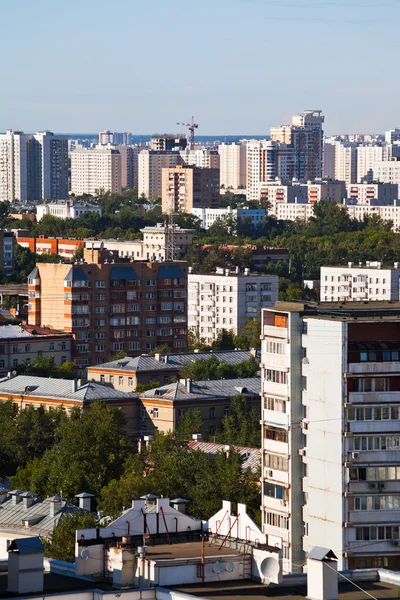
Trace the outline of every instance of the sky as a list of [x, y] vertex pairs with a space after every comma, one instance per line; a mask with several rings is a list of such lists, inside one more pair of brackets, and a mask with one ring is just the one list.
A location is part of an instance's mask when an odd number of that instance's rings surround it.
[[190, 120], [194, 114], [201, 135], [269, 134], [269, 127], [289, 123], [292, 116], [306, 109], [323, 109], [326, 133], [379, 133], [400, 125], [399, 36], [400, 0], [198, 0], [176, 1], [160, 0], [16, 0], [10, 2], [2, 1], [1, 6], [2, 31], [0, 38], [0, 130], [21, 129], [27, 132], [46, 129], [58, 132], [95, 132], [105, 129], [143, 134], [181, 131], [176, 122]]

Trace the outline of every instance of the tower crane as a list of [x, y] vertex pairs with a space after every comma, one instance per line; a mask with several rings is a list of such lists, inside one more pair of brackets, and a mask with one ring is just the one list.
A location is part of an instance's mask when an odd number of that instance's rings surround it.
[[194, 150], [195, 134], [194, 135], [195, 130], [200, 126], [194, 121], [194, 117], [192, 115], [192, 119], [190, 123], [180, 122], [178, 122], [175, 124], [184, 126], [189, 128], [190, 134], [189, 150]]

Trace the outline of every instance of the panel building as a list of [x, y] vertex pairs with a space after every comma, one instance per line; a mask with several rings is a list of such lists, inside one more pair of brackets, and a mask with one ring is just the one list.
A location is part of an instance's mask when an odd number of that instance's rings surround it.
[[121, 193], [122, 189], [121, 170], [121, 156], [119, 152], [116, 148], [109, 146], [98, 146], [95, 148], [85, 148], [75, 149], [71, 154], [71, 194], [80, 195], [86, 194], [95, 195], [101, 191], [115, 193]]
[[384, 267], [381, 262], [375, 261], [367, 261], [364, 266], [362, 262], [358, 264], [350, 263], [346, 266], [321, 267], [320, 286], [320, 298], [321, 302], [340, 301], [380, 301], [399, 300], [400, 282], [400, 263], [394, 263], [394, 267]]
[[244, 274], [218, 268], [215, 274], [200, 274], [188, 273], [188, 325], [191, 330], [210, 343], [216, 339], [223, 329], [232, 331], [237, 335], [246, 323], [246, 318], [257, 318], [260, 314], [261, 308], [265, 306], [272, 306], [278, 298], [278, 277], [274, 275], [264, 275], [250, 274], [250, 269], [245, 269]]
[[210, 207], [208, 208], [217, 208], [219, 204], [219, 169], [207, 168], [202, 168], [191, 166], [179, 166], [162, 169], [162, 209], [163, 213], [167, 213], [171, 211], [191, 213], [192, 208]]
[[279, 302], [272, 308], [264, 309], [262, 315], [262, 512], [263, 529], [270, 545], [282, 548], [284, 572], [301, 572], [307, 554], [314, 546], [333, 547], [338, 558], [338, 570], [382, 567], [396, 570], [400, 569], [399, 542], [400, 498], [399, 435], [400, 375], [400, 303], [370, 303], [305, 305]]
[[79, 370], [89, 365], [103, 363], [115, 352], [123, 351], [134, 356], [154, 349], [161, 344], [168, 344], [173, 351], [187, 351], [187, 279], [185, 262], [156, 262], [136, 261], [131, 263], [118, 258], [118, 253], [113, 251], [84, 249], [84, 262], [72, 264], [38, 263], [28, 278], [29, 302], [29, 324], [46, 326], [72, 333], [74, 338], [72, 353], [73, 359]]
[[220, 157], [220, 186], [226, 189], [231, 188], [235, 190], [246, 187], [246, 142], [227, 144], [224, 143], [219, 145], [218, 150]]
[[148, 200], [156, 200], [162, 197], [162, 170], [165, 168], [172, 168], [183, 163], [180, 153], [177, 151], [166, 151], [145, 149], [140, 152], [138, 156], [138, 196], [144, 195]]

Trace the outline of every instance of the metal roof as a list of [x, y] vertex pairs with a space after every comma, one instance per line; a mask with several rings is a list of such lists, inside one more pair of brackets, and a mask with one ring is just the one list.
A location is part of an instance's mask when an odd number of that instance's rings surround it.
[[173, 266], [160, 266], [158, 274], [158, 278], [160, 279], [171, 278], [185, 278], [185, 273], [180, 267], [176, 265], [171, 265]]
[[98, 400], [127, 399], [132, 399], [137, 398], [137, 394], [123, 392], [115, 389], [111, 386], [102, 384], [95, 382], [89, 382], [75, 389], [76, 382], [74, 380], [56, 379], [24, 375], [20, 375], [0, 382], [0, 395], [6, 395], [10, 394], [28, 396], [32, 398], [51, 398], [72, 401], [79, 403], [84, 403]]
[[260, 395], [261, 391], [261, 380], [258, 378], [241, 378], [237, 379], [230, 379], [203, 381], [192, 381], [189, 392], [185, 383], [178, 382], [166, 385], [146, 391], [140, 394], [140, 398], [161, 398], [172, 402], [182, 400], [204, 401], [213, 398], [227, 399], [236, 396], [240, 393], [256, 396]]
[[[249, 469], [253, 472], [257, 472], [261, 465], [261, 450], [260, 448], [233, 446], [233, 448], [240, 456], [242, 460], [242, 471], [245, 471]], [[226, 452], [225, 444], [220, 444], [208, 442], [204, 442], [192, 440], [188, 444], [188, 449], [200, 451], [208, 455], [213, 456], [219, 453]]]
[[39, 537], [32, 537], [30, 538], [26, 538], [14, 539], [11, 543], [8, 548], [8, 552], [16, 551], [20, 554], [31, 554], [44, 553], [44, 548], [42, 543]]
[[138, 275], [132, 266], [119, 266], [115, 267], [112, 267], [111, 272], [111, 279], [116, 280], [139, 279]]
[[87, 281], [90, 279], [89, 278], [83, 269], [80, 267], [73, 266], [69, 271], [66, 276], [65, 275], [64, 281]]
[[162, 370], [176, 370], [189, 363], [214, 357], [220, 361], [226, 362], [232, 366], [249, 359], [252, 355], [250, 351], [246, 350], [230, 351], [169, 354], [162, 355], [160, 360], [156, 360], [154, 356], [143, 355], [132, 358], [128, 357], [105, 363], [95, 369], [108, 370], [122, 370], [128, 372], [142, 372]]
[[40, 278], [40, 272], [37, 266], [34, 267], [34, 268], [28, 276], [28, 279], [33, 279]]
[[337, 556], [335, 555], [333, 551], [328, 548], [319, 547], [315, 547], [309, 552], [308, 553], [308, 558], [315, 560], [323, 561], [329, 559], [336, 559], [337, 561]]
[[26, 338], [30, 338], [35, 337], [31, 332], [26, 331], [19, 325], [6, 324], [1, 326], [0, 327], [0, 339]]

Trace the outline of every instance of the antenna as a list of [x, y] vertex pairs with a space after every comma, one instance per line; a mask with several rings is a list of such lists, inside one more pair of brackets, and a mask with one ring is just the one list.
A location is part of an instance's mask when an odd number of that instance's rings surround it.
[[172, 199], [169, 202], [169, 210], [164, 222], [165, 233], [166, 239], [166, 261], [174, 261], [176, 257], [176, 253], [175, 232], [174, 217], [174, 213], [172, 205]]

